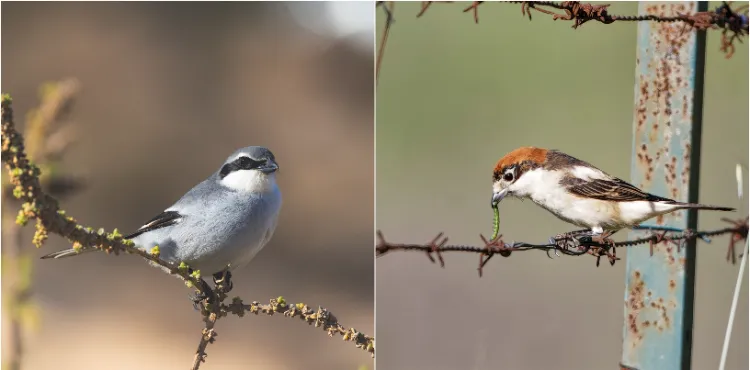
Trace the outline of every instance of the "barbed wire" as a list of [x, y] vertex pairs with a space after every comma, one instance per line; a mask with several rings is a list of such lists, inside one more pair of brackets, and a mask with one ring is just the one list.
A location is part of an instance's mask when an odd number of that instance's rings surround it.
[[[722, 30], [722, 36], [720, 49], [727, 59], [732, 57], [735, 51], [734, 41], [742, 43], [742, 38], [748, 34], [748, 5], [744, 4], [733, 9], [730, 2], [724, 2], [713, 11], [699, 12], [691, 14], [681, 14], [677, 16], [639, 15], [632, 16], [614, 15], [608, 13], [608, 8], [610, 4], [596, 5], [574, 1], [555, 2], [549, 1], [507, 1], [494, 3], [503, 4], [521, 4], [521, 16], [526, 16], [531, 20], [533, 10], [546, 15], [551, 15], [553, 20], [573, 21], [572, 28], [576, 29], [589, 21], [596, 21], [606, 25], [617, 21], [626, 22], [640, 22], [644, 21], [661, 22], [680, 22], [691, 28], [699, 30], [706, 30], [711, 29]], [[394, 2], [376, 1], [376, 7], [381, 7], [386, 12], [386, 19], [378, 55], [378, 60], [376, 68], [376, 79], [379, 74], [382, 57], [390, 28], [394, 21]], [[463, 9], [463, 13], [472, 12], [475, 23], [479, 23], [479, 7], [488, 2], [480, 1], [474, 1], [468, 6]], [[416, 17], [422, 17], [435, 1], [421, 1], [421, 8]], [[654, 11], [660, 10], [659, 5], [653, 4]], [[441, 1], [437, 3], [453, 3], [453, 1]], [[552, 10], [563, 10], [564, 14]]]
[[425, 244], [408, 244], [387, 242], [381, 231], [377, 232], [376, 256], [381, 257], [389, 252], [398, 251], [424, 252], [432, 263], [436, 263], [435, 255], [441, 266], [446, 266], [442, 254], [446, 252], [456, 252], [475, 253], [479, 254], [478, 274], [482, 276], [484, 266], [496, 254], [509, 258], [512, 252], [521, 252], [534, 250], [545, 251], [550, 258], [550, 252], [571, 256], [591, 255], [596, 258], [596, 266], [599, 266], [601, 257], [607, 257], [612, 266], [619, 259], [616, 255], [616, 247], [634, 247], [648, 243], [653, 257], [654, 249], [659, 243], [673, 243], [679, 252], [684, 244], [689, 241], [700, 239], [708, 243], [712, 243], [710, 237], [731, 234], [726, 258], [729, 263], [736, 264], [735, 244], [746, 239], [748, 232], [748, 218], [733, 220], [722, 217], [722, 221], [729, 223], [730, 227], [715, 230], [703, 231], [682, 230], [668, 227], [652, 226], [641, 226], [636, 229], [648, 231], [648, 236], [637, 239], [615, 242], [607, 238], [592, 238], [589, 230], [578, 230], [556, 235], [549, 239], [549, 243], [543, 244], [536, 244], [524, 242], [517, 242], [505, 243], [501, 235], [489, 240], [484, 235], [480, 234], [480, 238], [485, 246], [455, 245], [447, 245], [448, 238], [441, 232], [429, 242]]

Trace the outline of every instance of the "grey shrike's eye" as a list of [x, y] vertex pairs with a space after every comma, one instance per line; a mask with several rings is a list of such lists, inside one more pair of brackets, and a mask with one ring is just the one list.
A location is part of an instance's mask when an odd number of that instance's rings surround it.
[[237, 165], [238, 169], [246, 169], [248, 170], [257, 168], [266, 163], [266, 160], [257, 160], [257, 161], [245, 156], [244, 156], [237, 159]]
[[513, 181], [514, 177], [514, 176], [512, 172], [508, 172], [504, 174], [503, 179], [508, 182]]
[[225, 164], [220, 171], [220, 176], [222, 179], [232, 172], [239, 170], [249, 170], [258, 168], [266, 163], [268, 161], [264, 160], [257, 161], [246, 156], [242, 156], [230, 163]]
[[237, 163], [239, 168], [248, 168], [251, 164], [251, 159], [248, 157], [243, 156], [243, 157], [238, 158]]

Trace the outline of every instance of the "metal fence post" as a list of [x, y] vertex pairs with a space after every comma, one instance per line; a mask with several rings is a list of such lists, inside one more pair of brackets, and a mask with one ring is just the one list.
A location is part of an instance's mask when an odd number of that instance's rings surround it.
[[[638, 22], [633, 147], [631, 178], [633, 184], [651, 193], [683, 201], [697, 202], [699, 177], [705, 52], [705, 31], [697, 31], [681, 23]], [[650, 256], [650, 248], [627, 248], [625, 306], [622, 356], [620, 365], [622, 369], [657, 370], [690, 369], [692, 340], [694, 287], [696, 255], [694, 241], [679, 248], [673, 244], [658, 244]], [[639, 2], [639, 15], [674, 16], [708, 10], [708, 2], [675, 2], [665, 3]], [[682, 211], [646, 222], [696, 230], [697, 212]], [[637, 237], [642, 232], [631, 232], [629, 238]]]

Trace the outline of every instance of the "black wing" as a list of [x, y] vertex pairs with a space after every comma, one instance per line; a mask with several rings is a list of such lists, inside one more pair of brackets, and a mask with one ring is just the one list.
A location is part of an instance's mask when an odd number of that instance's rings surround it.
[[158, 229], [176, 224], [182, 217], [177, 211], [165, 211], [150, 220], [133, 233], [124, 237], [124, 239], [131, 239], [140, 235], [146, 232]]
[[674, 200], [658, 196], [644, 192], [636, 187], [618, 178], [605, 179], [585, 180], [575, 177], [566, 177], [561, 182], [570, 192], [579, 196], [601, 200], [605, 200], [618, 202], [629, 201], [652, 201], [675, 202]]

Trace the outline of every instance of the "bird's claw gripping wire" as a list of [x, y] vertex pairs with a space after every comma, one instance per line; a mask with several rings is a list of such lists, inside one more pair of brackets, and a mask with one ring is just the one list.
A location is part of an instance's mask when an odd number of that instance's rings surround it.
[[[591, 235], [591, 230], [583, 229], [585, 230], [576, 230], [555, 235], [556, 236], [549, 238], [550, 244], [554, 249], [555, 255], [560, 256], [559, 251], [567, 255], [579, 255], [584, 254], [590, 250], [588, 246], [582, 244], [578, 237], [584, 236], [583, 237]], [[546, 252], [549, 258], [549, 248]]]
[[[557, 258], [561, 256], [558, 251], [558, 240], [554, 237], [550, 237], [549, 240], [549, 244], [554, 245], [553, 248], [554, 254]], [[546, 252], [547, 257], [551, 259], [555, 259], [554, 258], [550, 256], [550, 249], [547, 249]]]
[[[587, 236], [578, 240], [582, 245], [587, 247], [585, 252], [596, 257], [596, 266], [599, 268], [601, 257], [606, 256], [611, 264], [609, 265], [614, 265], [617, 260], [621, 260], [616, 255], [616, 244], [613, 239], [609, 238], [615, 233], [612, 231], [604, 231], [602, 234]], [[590, 241], [591, 243], [595, 243], [598, 245], [590, 245], [586, 246], [586, 241]]]

